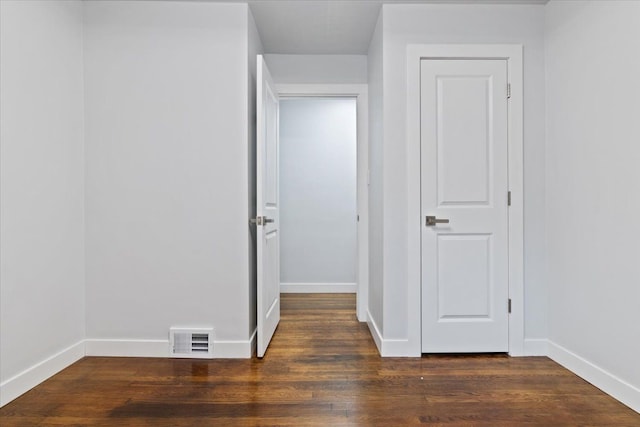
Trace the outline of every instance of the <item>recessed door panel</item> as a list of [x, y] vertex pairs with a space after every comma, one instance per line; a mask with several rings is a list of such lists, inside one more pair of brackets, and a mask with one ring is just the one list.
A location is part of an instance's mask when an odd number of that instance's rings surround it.
[[492, 82], [492, 76], [475, 76], [437, 76], [437, 109], [438, 199], [440, 205], [472, 204], [489, 205], [490, 177], [490, 144], [492, 140], [492, 128], [490, 99]]
[[279, 101], [271, 86], [266, 85], [265, 90], [265, 107], [264, 111], [265, 117], [265, 155], [265, 202], [266, 206], [273, 208], [277, 207], [278, 201], [278, 122]]
[[491, 255], [490, 235], [463, 235], [447, 234], [439, 236], [437, 244], [437, 254], [438, 317], [440, 322], [485, 319], [490, 318], [491, 284], [491, 273], [490, 269]]
[[[279, 230], [271, 230], [265, 234], [264, 246], [265, 270], [266, 283], [270, 284], [279, 283]], [[262, 301], [262, 310], [268, 320], [279, 301], [279, 286], [266, 286], [264, 290]]]

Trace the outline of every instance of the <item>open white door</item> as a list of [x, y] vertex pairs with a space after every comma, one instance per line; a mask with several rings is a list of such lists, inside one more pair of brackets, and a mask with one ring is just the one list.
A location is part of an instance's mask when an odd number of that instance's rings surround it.
[[280, 260], [278, 160], [279, 152], [279, 133], [278, 128], [279, 116], [279, 99], [272, 79], [262, 56], [258, 54], [257, 63], [257, 132], [256, 165], [257, 216], [255, 220], [257, 233], [257, 356], [263, 357], [280, 320]]
[[505, 60], [422, 60], [421, 69], [422, 255], [422, 353], [508, 352], [508, 152], [508, 103], [507, 64]]

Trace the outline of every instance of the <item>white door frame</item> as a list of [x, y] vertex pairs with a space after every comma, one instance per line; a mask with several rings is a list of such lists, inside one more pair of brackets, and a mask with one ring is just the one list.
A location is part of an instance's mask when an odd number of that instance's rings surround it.
[[350, 97], [356, 99], [357, 117], [357, 210], [359, 217], [357, 225], [357, 283], [356, 287], [357, 303], [357, 317], [360, 322], [367, 322], [368, 293], [368, 168], [368, 86], [364, 84], [275, 84], [280, 97]]
[[508, 75], [511, 91], [508, 108], [508, 183], [511, 194], [511, 205], [508, 212], [509, 248], [509, 297], [511, 301], [511, 312], [509, 316], [509, 355], [520, 356], [524, 354], [524, 305], [523, 194], [523, 78], [522, 45], [508, 44], [502, 45], [469, 45], [447, 44], [441, 45], [413, 44], [407, 46], [407, 139], [408, 207], [408, 336], [410, 352], [417, 357], [421, 352], [421, 271], [422, 267], [421, 244], [421, 211], [420, 112], [420, 60], [425, 59], [502, 59], [507, 61]]

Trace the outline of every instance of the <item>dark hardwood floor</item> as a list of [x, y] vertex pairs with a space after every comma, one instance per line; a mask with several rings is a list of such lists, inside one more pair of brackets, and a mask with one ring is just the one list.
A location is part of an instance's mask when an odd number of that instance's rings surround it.
[[433, 356], [410, 359], [380, 358], [366, 326], [355, 321], [355, 296], [342, 294], [307, 295], [285, 294], [282, 299], [282, 320], [265, 358], [248, 360], [190, 360], [135, 358], [85, 358], [4, 407], [0, 409], [0, 423], [3, 427], [41, 425], [161, 426], [308, 426], [370, 425], [383, 426], [425, 425], [511, 426], [640, 426], [640, 415], [545, 357], [511, 358], [501, 355], [455, 356]]

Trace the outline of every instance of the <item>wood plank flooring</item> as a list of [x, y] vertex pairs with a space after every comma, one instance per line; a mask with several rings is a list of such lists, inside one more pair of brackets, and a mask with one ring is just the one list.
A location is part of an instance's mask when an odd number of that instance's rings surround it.
[[433, 356], [409, 359], [380, 358], [366, 326], [355, 319], [355, 296], [346, 294], [284, 294], [282, 298], [282, 320], [264, 360], [194, 360], [131, 358], [85, 358], [4, 407], [0, 409], [0, 423], [3, 427], [40, 425], [119, 426], [401, 426], [407, 425], [464, 426], [640, 426], [640, 415], [545, 357], [513, 358], [501, 355], [455, 356]]

